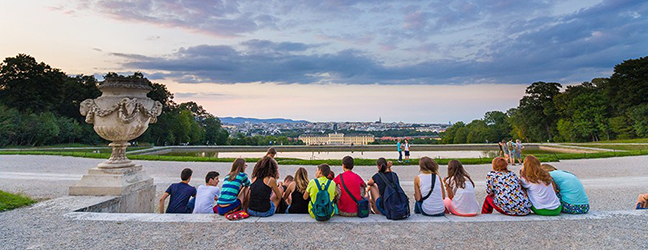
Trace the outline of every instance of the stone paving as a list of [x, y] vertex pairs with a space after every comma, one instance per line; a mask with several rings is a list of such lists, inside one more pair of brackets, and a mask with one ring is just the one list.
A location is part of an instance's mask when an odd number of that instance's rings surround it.
[[[583, 216], [562, 215], [558, 217], [542, 217], [538, 216], [510, 217], [496, 214], [465, 218], [450, 216], [435, 218], [415, 216], [406, 221], [393, 222], [373, 215], [365, 220], [335, 217], [328, 223], [318, 223], [306, 216], [294, 215], [279, 215], [262, 219], [247, 219], [243, 223], [229, 222], [215, 215], [108, 214], [71, 212], [76, 209], [98, 202], [102, 197], [66, 197], [68, 187], [91, 167], [101, 160], [52, 156], [0, 156], [0, 189], [13, 192], [21, 191], [47, 200], [26, 208], [0, 213], [0, 249], [139, 249], [186, 248], [203, 249], [212, 248], [255, 249], [263, 247], [272, 249], [319, 248], [374, 248], [378, 249], [427, 248], [470, 248], [474, 249], [547, 248], [574, 249], [648, 249], [648, 212], [632, 210], [637, 194], [648, 191], [648, 156], [566, 161], [553, 164], [558, 168], [574, 172], [583, 182], [592, 204], [592, 213]], [[159, 194], [170, 183], [175, 181], [182, 167], [191, 167], [195, 170], [192, 185], [199, 185], [206, 171], [215, 170], [225, 174], [230, 166], [226, 163], [142, 162], [147, 172], [156, 179]], [[471, 165], [466, 167], [477, 183], [477, 193], [483, 192], [483, 179], [490, 165]], [[412, 188], [411, 181], [418, 171], [416, 167], [394, 166], [407, 190]], [[358, 166], [355, 170], [365, 179], [375, 172], [376, 167]], [[280, 166], [282, 174], [294, 172], [299, 166]], [[517, 172], [520, 166], [512, 166], [512, 170]], [[314, 171], [314, 166], [307, 166], [308, 171]], [[441, 174], [447, 170], [442, 166]], [[339, 172], [339, 166], [333, 170]]]

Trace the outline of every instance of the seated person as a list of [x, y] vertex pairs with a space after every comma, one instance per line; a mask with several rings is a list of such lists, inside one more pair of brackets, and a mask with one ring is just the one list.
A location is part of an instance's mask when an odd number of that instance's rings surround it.
[[221, 194], [217, 202], [216, 211], [221, 215], [226, 215], [241, 210], [246, 211], [249, 199], [248, 195], [249, 191], [250, 182], [246, 173], [245, 172], [247, 165], [243, 158], [237, 158], [233, 163], [230, 173], [224, 178]]
[[[316, 218], [313, 209], [313, 204], [317, 199], [317, 195], [320, 190], [324, 191], [326, 186], [328, 185], [328, 189], [326, 190], [329, 194], [330, 203], [332, 207], [337, 194], [336, 190], [336, 186], [334, 183], [330, 184], [333, 182], [326, 177], [330, 175], [330, 166], [326, 164], [322, 164], [318, 166], [316, 174], [315, 179], [310, 181], [302, 198], [305, 200], [311, 198], [308, 207], [308, 211], [312, 218]], [[335, 210], [331, 208], [331, 217], [335, 214]], [[319, 189], [317, 183], [319, 183], [320, 188]]]
[[[340, 198], [337, 203], [340, 216], [352, 217], [356, 217], [358, 212], [358, 206], [355, 200], [362, 200], [365, 195], [365, 190], [366, 184], [362, 178], [359, 175], [352, 171], [354, 167], [354, 159], [350, 156], [345, 156], [342, 160], [342, 164], [343, 172], [333, 179], [337, 186], [337, 192], [340, 193]], [[353, 198], [349, 196], [353, 194]]]
[[195, 205], [193, 211], [194, 214], [213, 214], [215, 209], [214, 203], [218, 200], [218, 196], [220, 195], [220, 188], [218, 187], [219, 179], [219, 173], [215, 171], [211, 171], [207, 173], [205, 178], [206, 184], [202, 185], [197, 188], [197, 192], [195, 200]]
[[287, 175], [284, 179], [284, 181], [279, 181], [278, 185], [284, 194], [284, 195], [281, 199], [275, 212], [281, 214], [285, 213], [289, 206], [288, 201], [285, 197], [286, 196], [286, 192], [290, 184], [294, 181], [294, 177], [290, 175]]
[[381, 197], [383, 196], [385, 191], [388, 184], [382, 179], [381, 174], [385, 176], [385, 178], [396, 186], [400, 186], [399, 179], [396, 173], [391, 171], [391, 162], [387, 162], [386, 159], [381, 157], [377, 161], [377, 165], [378, 173], [374, 174], [367, 184], [369, 191], [370, 200], [371, 207], [374, 213], [379, 214], [385, 215], [384, 202]]
[[569, 172], [557, 169], [551, 165], [547, 164], [542, 164], [542, 169], [550, 174], [554, 182], [554, 184], [557, 190], [557, 195], [560, 200], [562, 207], [562, 212], [572, 214], [584, 214], [588, 212], [590, 207], [588, 199], [583, 186], [579, 179], [573, 174]]
[[266, 156], [257, 162], [252, 173], [252, 183], [250, 186], [250, 200], [248, 210], [249, 216], [264, 217], [268, 217], [274, 215], [279, 204], [280, 200], [283, 195], [283, 191], [279, 187], [277, 183], [277, 179], [279, 175], [277, 162], [271, 156]]
[[159, 202], [159, 212], [164, 214], [164, 203], [166, 198], [170, 196], [170, 200], [167, 208], [165, 213], [192, 213], [187, 206], [190, 198], [196, 196], [196, 189], [188, 184], [190, 182], [193, 171], [189, 168], [185, 168], [181, 173], [181, 182], [170, 185], [162, 196]]
[[531, 204], [525, 192], [523, 191], [518, 178], [515, 174], [507, 169], [508, 162], [503, 157], [497, 157], [492, 160], [493, 170], [488, 173], [486, 179], [486, 190], [487, 196], [482, 207], [482, 214], [490, 214], [494, 209], [501, 213], [506, 215], [519, 216], [528, 215], [531, 211]]
[[439, 165], [432, 159], [430, 157], [424, 156], [419, 160], [419, 170], [420, 174], [415, 177], [414, 182], [414, 194], [416, 200], [415, 205], [415, 213], [427, 216], [443, 216], [445, 211], [444, 203], [445, 191], [442, 187], [442, 182], [441, 178], [438, 174]]
[[297, 169], [295, 174], [294, 181], [292, 181], [284, 193], [284, 198], [289, 204], [288, 208], [286, 212], [290, 214], [308, 214], [308, 207], [310, 200], [310, 196], [306, 199], [303, 198], [309, 183], [308, 174], [305, 168], [301, 167]]
[[526, 190], [532, 205], [532, 210], [535, 214], [547, 216], [553, 216], [560, 215], [562, 208], [560, 201], [556, 194], [556, 190], [552, 178], [550, 174], [542, 170], [540, 161], [534, 155], [526, 155], [522, 168], [520, 172], [522, 185]]
[[447, 191], [448, 196], [444, 200], [444, 205], [446, 209], [446, 212], [460, 216], [475, 216], [479, 211], [479, 205], [476, 199], [474, 188], [474, 183], [470, 176], [461, 163], [457, 160], [451, 160], [448, 164], [448, 176], [443, 180]]
[[636, 209], [648, 209], [648, 194], [640, 194], [638, 198]]

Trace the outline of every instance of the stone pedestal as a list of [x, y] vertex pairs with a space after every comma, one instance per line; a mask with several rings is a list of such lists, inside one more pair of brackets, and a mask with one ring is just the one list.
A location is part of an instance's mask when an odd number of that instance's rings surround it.
[[156, 188], [153, 182], [153, 178], [149, 177], [142, 169], [142, 165], [136, 165], [126, 168], [107, 169], [99, 167], [91, 168], [87, 174], [83, 176], [79, 182], [69, 188], [69, 194], [75, 196], [120, 196], [120, 205], [119, 212], [130, 213], [151, 213], [154, 209], [154, 201]]

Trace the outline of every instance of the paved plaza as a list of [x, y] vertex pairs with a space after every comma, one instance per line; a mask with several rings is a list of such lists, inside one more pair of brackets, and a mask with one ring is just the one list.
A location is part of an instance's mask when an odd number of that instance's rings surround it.
[[[581, 217], [566, 215], [549, 218], [536, 215], [516, 218], [499, 215], [484, 215], [466, 220], [452, 216], [433, 219], [414, 216], [406, 222], [391, 222], [374, 215], [363, 221], [356, 218], [336, 218], [329, 223], [318, 223], [305, 217], [280, 215], [265, 219], [247, 220], [243, 223], [226, 221], [217, 216], [189, 215], [178, 216], [147, 214], [138, 215], [85, 213], [70, 213], [75, 209], [97, 202], [100, 198], [66, 196], [68, 187], [78, 181], [87, 170], [103, 160], [53, 156], [0, 156], [0, 190], [22, 193], [44, 201], [26, 208], [0, 213], [0, 249], [57, 249], [70, 248], [95, 249], [114, 249], [141, 248], [145, 249], [176, 248], [256, 249], [265, 245], [270, 248], [305, 249], [326, 247], [331, 249], [371, 247], [375, 249], [434, 248], [563, 248], [648, 249], [648, 212], [632, 210], [638, 194], [648, 192], [648, 156], [576, 160], [566, 160], [552, 164], [558, 168], [572, 172], [582, 180], [591, 203], [592, 213]], [[170, 183], [179, 181], [179, 172], [187, 166], [195, 170], [191, 185], [200, 185], [208, 171], [217, 170], [223, 175], [229, 171], [230, 163], [216, 163], [137, 161], [156, 182], [158, 198]], [[467, 165], [467, 169], [475, 181], [478, 199], [483, 201], [485, 175], [491, 169], [491, 165]], [[413, 180], [418, 171], [418, 166], [396, 166], [392, 168], [397, 172], [408, 195], [413, 197]], [[377, 171], [375, 166], [356, 166], [355, 171], [366, 180]], [[299, 166], [280, 166], [280, 175], [293, 174]], [[306, 166], [311, 178], [315, 171], [315, 166]], [[341, 170], [339, 165], [332, 169], [338, 174]], [[442, 166], [440, 171], [444, 177], [447, 169]], [[517, 173], [520, 165], [509, 168]], [[253, 163], [248, 163], [250, 174]]]

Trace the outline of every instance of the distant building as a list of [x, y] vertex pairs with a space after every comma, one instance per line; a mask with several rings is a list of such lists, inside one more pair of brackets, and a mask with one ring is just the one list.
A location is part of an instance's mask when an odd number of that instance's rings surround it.
[[310, 134], [300, 135], [299, 140], [303, 141], [307, 145], [361, 145], [365, 145], [375, 141], [374, 136], [369, 134], [357, 135], [345, 135], [341, 133], [334, 133], [326, 135], [327, 134], [316, 135]]

